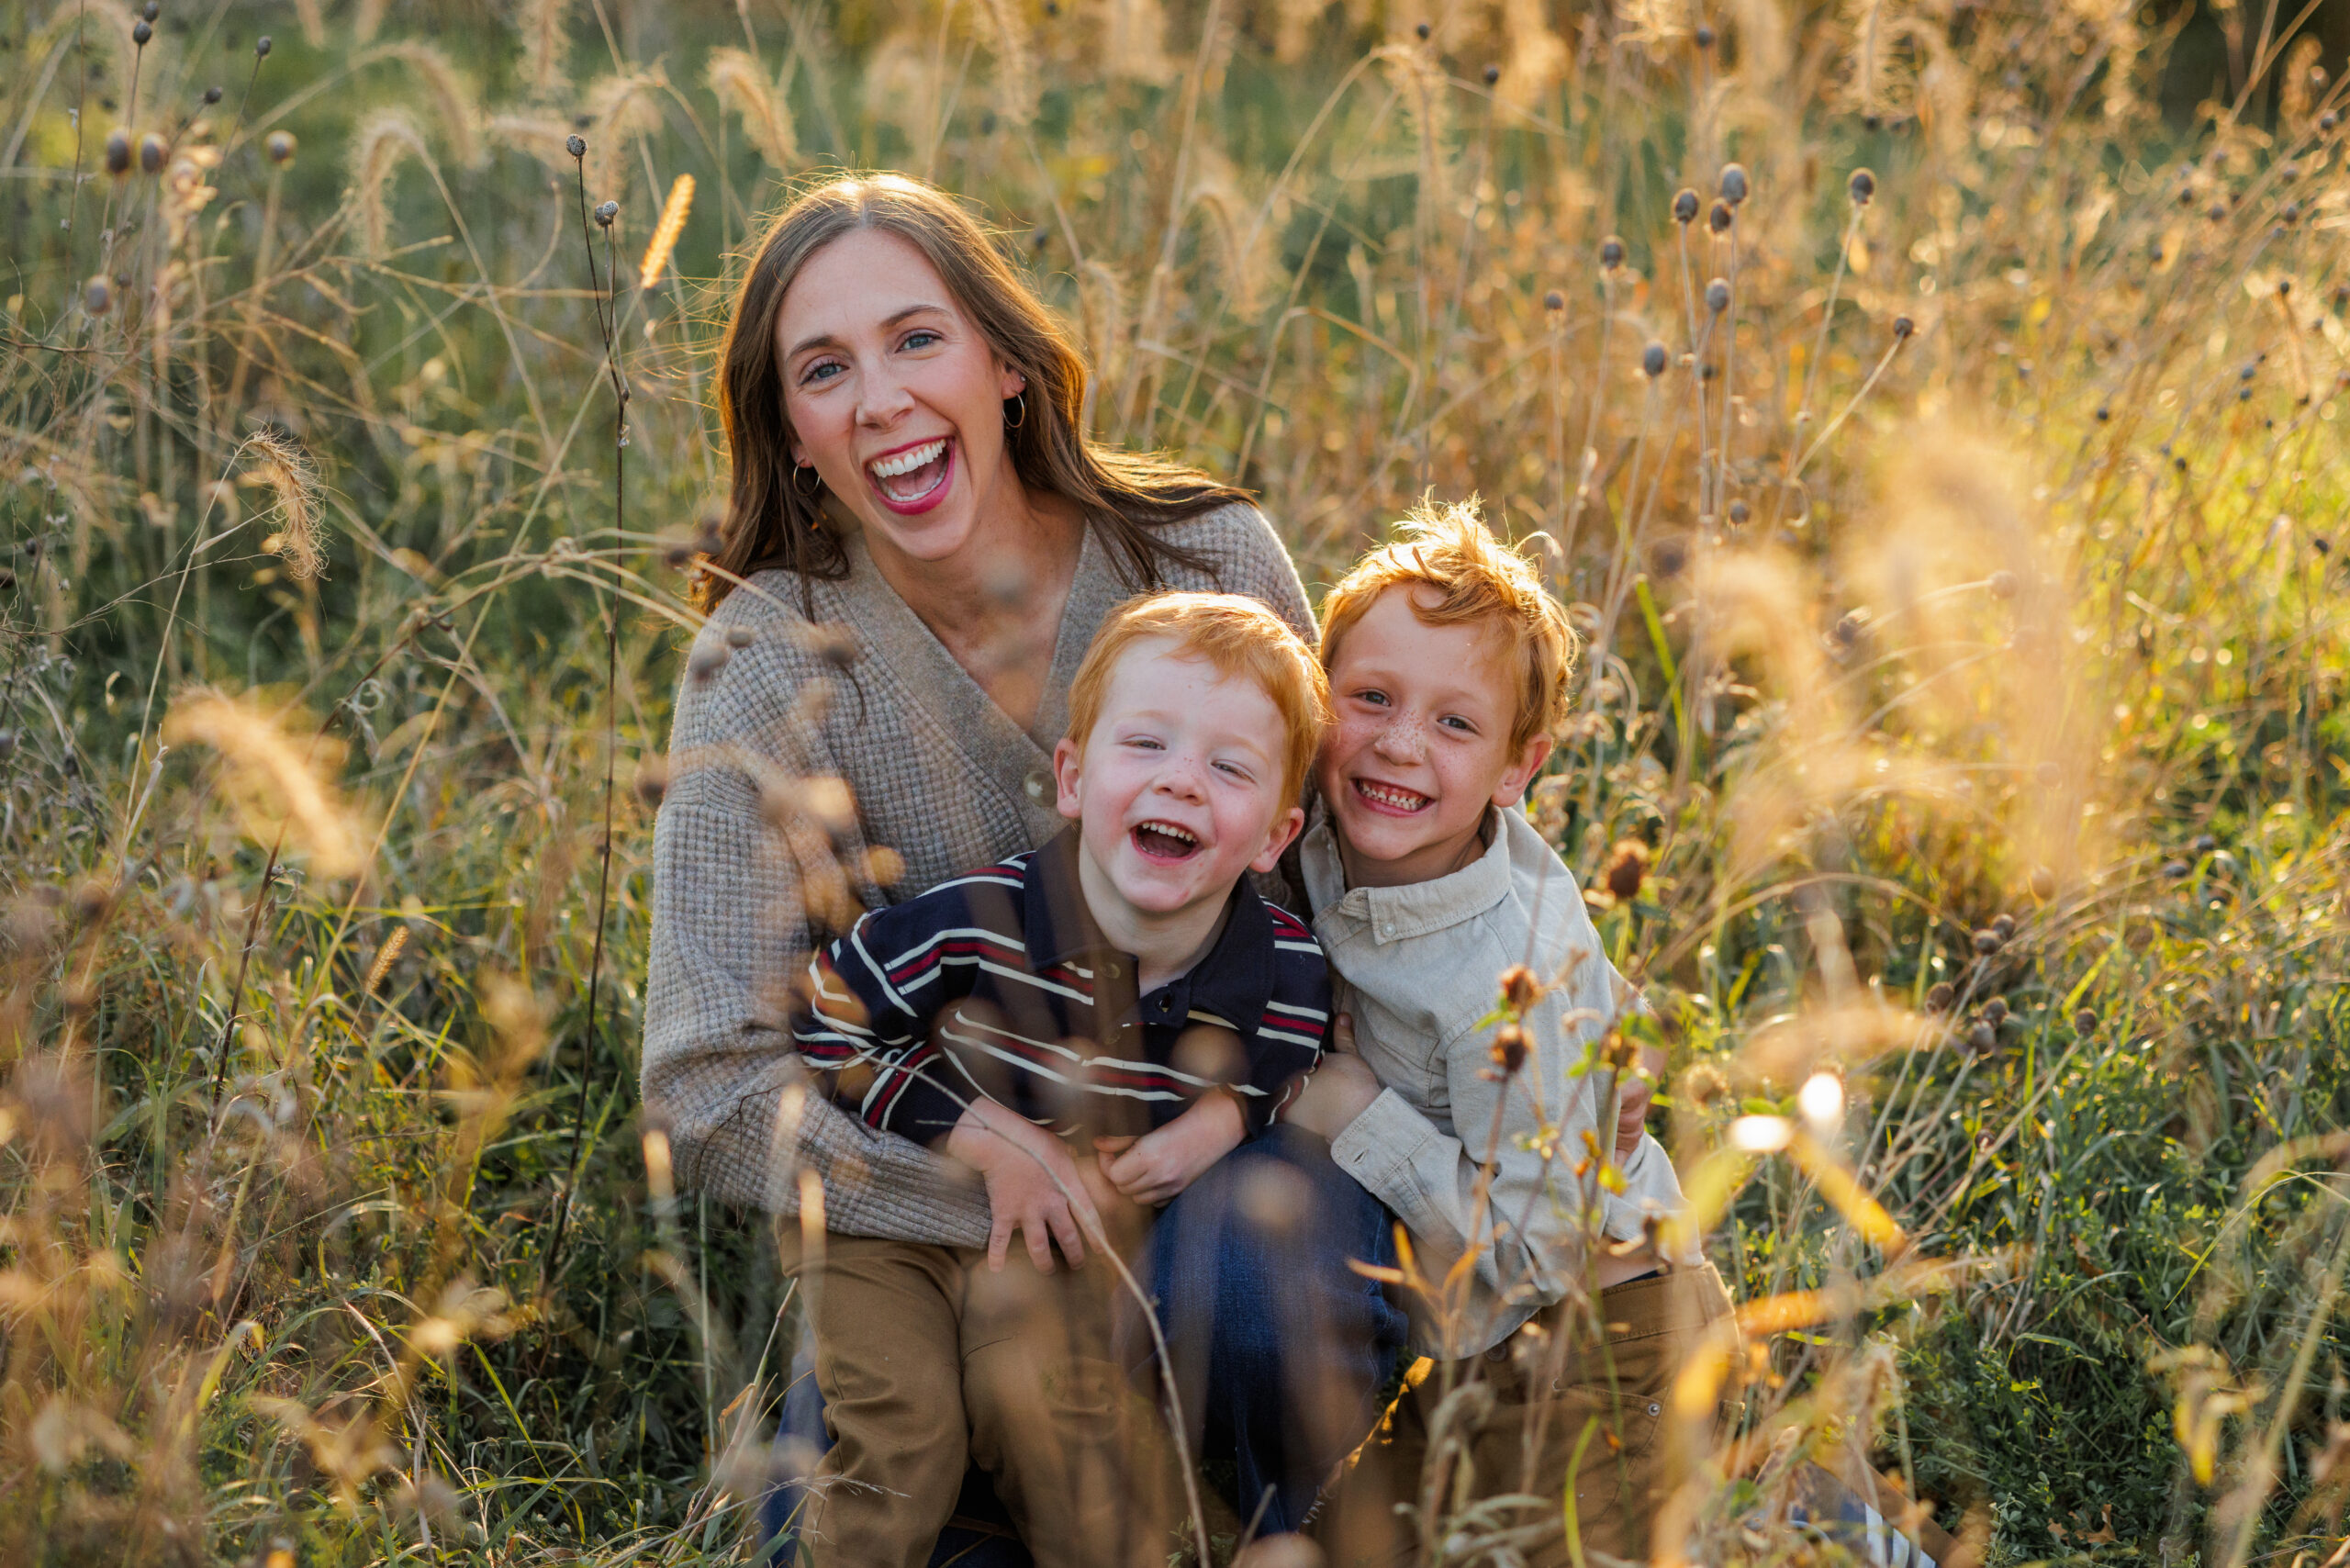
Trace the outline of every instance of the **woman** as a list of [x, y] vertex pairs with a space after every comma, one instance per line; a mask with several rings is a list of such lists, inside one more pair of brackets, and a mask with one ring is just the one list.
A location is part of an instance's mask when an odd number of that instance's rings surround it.
[[[649, 1114], [667, 1130], [680, 1182], [722, 1200], [789, 1215], [822, 1194], [810, 1231], [983, 1248], [990, 1227], [984, 1194], [959, 1165], [910, 1141], [868, 1130], [800, 1088], [784, 1024], [810, 946], [871, 908], [1058, 834], [1048, 756], [1065, 724], [1069, 682], [1100, 620], [1123, 599], [1147, 588], [1212, 588], [1257, 596], [1310, 640], [1313, 623], [1297, 575], [1268, 524], [1239, 492], [1184, 468], [1093, 446], [1078, 427], [1086, 375], [1080, 357], [1035, 295], [955, 201], [922, 183], [887, 175], [837, 180], [803, 194], [767, 231], [739, 293], [722, 353], [720, 408], [733, 468], [724, 539], [705, 577], [708, 611], [677, 706], [668, 788], [657, 823], [643, 1092]], [[890, 1421], [989, 1417], [958, 1406], [956, 1368], [911, 1357], [890, 1387], [837, 1387], [823, 1346], [857, 1329], [850, 1260], [836, 1255], [811, 1283], [834, 1473], [853, 1476], [861, 1445], [891, 1441]], [[845, 1484], [822, 1493], [820, 1533], [863, 1562], [924, 1562], [944, 1518], [912, 1518], [891, 1499]], [[1260, 1289], [1269, 1260], [1233, 1268], [1237, 1282]], [[1022, 1217], [1068, 1235], [1067, 1211]], [[1354, 1204], [1354, 1229], [1378, 1231], [1378, 1215]], [[1242, 1474], [1257, 1473], [1242, 1434]]]

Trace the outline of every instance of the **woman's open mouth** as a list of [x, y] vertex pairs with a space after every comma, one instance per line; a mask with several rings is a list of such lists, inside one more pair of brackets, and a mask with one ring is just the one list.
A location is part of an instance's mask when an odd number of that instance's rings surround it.
[[1146, 822], [1131, 829], [1130, 837], [1138, 852], [1149, 860], [1170, 863], [1185, 860], [1200, 852], [1201, 846], [1196, 834], [1176, 825], [1158, 822]]
[[1359, 799], [1383, 814], [1406, 815], [1414, 814], [1432, 804], [1432, 798], [1393, 785], [1359, 778], [1351, 781], [1353, 789]]
[[925, 511], [943, 498], [952, 476], [954, 463], [954, 442], [948, 438], [936, 438], [878, 457], [865, 465], [869, 479], [882, 502], [901, 514]]

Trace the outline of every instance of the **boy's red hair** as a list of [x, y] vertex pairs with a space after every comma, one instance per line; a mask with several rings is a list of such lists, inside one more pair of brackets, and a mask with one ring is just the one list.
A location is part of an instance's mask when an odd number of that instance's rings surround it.
[[1074, 678], [1070, 691], [1068, 735], [1081, 750], [1099, 719], [1104, 691], [1120, 655], [1136, 642], [1158, 636], [1174, 641], [1180, 653], [1204, 659], [1224, 678], [1245, 677], [1258, 686], [1281, 711], [1287, 733], [1283, 761], [1282, 803], [1297, 804], [1329, 716], [1327, 679], [1314, 653], [1292, 630], [1259, 600], [1237, 595], [1169, 591], [1131, 599], [1103, 621]]
[[1493, 533], [1482, 518], [1478, 498], [1441, 505], [1427, 500], [1401, 520], [1396, 539], [1363, 556], [1323, 600], [1320, 660], [1326, 671], [1344, 635], [1388, 589], [1399, 587], [1433, 588], [1435, 597], [1412, 593], [1411, 607], [1423, 624], [1440, 625], [1489, 621], [1502, 632], [1518, 666], [1517, 705], [1510, 743], [1514, 751], [1537, 735], [1554, 736], [1563, 716], [1580, 640], [1530, 559]]

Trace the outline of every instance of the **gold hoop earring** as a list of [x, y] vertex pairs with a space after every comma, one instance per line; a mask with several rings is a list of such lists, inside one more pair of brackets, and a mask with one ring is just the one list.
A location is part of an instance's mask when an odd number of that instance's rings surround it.
[[[822, 481], [812, 465], [794, 465], [789, 482], [794, 492], [804, 498], [811, 500], [822, 491]], [[799, 483], [799, 478], [803, 473], [814, 478], [815, 482], [813, 487], [802, 488]]]
[[1018, 419], [1006, 419], [1006, 429], [1011, 430], [1018, 430], [1024, 425], [1026, 414], [1024, 388], [1020, 393], [1016, 393], [1010, 401], [1018, 409]]

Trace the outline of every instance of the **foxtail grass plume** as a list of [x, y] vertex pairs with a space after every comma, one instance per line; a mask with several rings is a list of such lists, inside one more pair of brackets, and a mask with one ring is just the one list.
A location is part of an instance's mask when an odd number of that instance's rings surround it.
[[397, 62], [407, 70], [423, 90], [434, 129], [450, 161], [465, 167], [476, 167], [482, 162], [481, 111], [476, 87], [437, 46], [420, 40], [402, 39], [370, 52], [372, 59]]
[[423, 135], [412, 116], [404, 108], [389, 107], [375, 110], [362, 124], [352, 145], [352, 193], [366, 255], [381, 259], [388, 246], [389, 212], [386, 193], [391, 178], [404, 156], [411, 156], [429, 163], [431, 154]]
[[696, 185], [693, 174], [681, 174], [676, 177], [640, 264], [640, 287], [649, 289], [655, 286], [667, 266], [691, 208]]
[[290, 577], [306, 580], [318, 577], [323, 568], [319, 490], [315, 466], [307, 453], [292, 437], [274, 428], [264, 427], [247, 438], [241, 450], [248, 460], [246, 480], [264, 487], [273, 494], [277, 527], [264, 545], [280, 558]]
[[244, 819], [248, 835], [262, 843], [274, 843], [280, 834], [305, 855], [317, 875], [338, 878], [354, 873], [363, 863], [361, 834], [321, 773], [340, 764], [340, 747], [328, 741], [299, 745], [282, 730], [279, 721], [252, 702], [207, 687], [193, 687], [175, 694], [161, 733], [167, 745], [203, 745], [221, 756], [226, 790]]
[[623, 138], [656, 130], [660, 122], [659, 99], [667, 87], [666, 73], [658, 67], [604, 76], [590, 85], [586, 99], [594, 140], [609, 150], [615, 148]]
[[722, 47], [711, 51], [704, 80], [721, 105], [739, 117], [746, 137], [768, 163], [779, 169], [794, 169], [800, 162], [794, 126], [784, 94], [748, 50]]
[[1024, 127], [1032, 123], [1036, 112], [1039, 91], [1033, 44], [1019, 0], [979, 0], [975, 13], [983, 37], [997, 63], [997, 109], [1013, 126]]
[[562, 77], [569, 48], [568, 25], [573, 0], [526, 0], [518, 9], [517, 19], [523, 48], [523, 73], [532, 93], [543, 97], [552, 93]]

